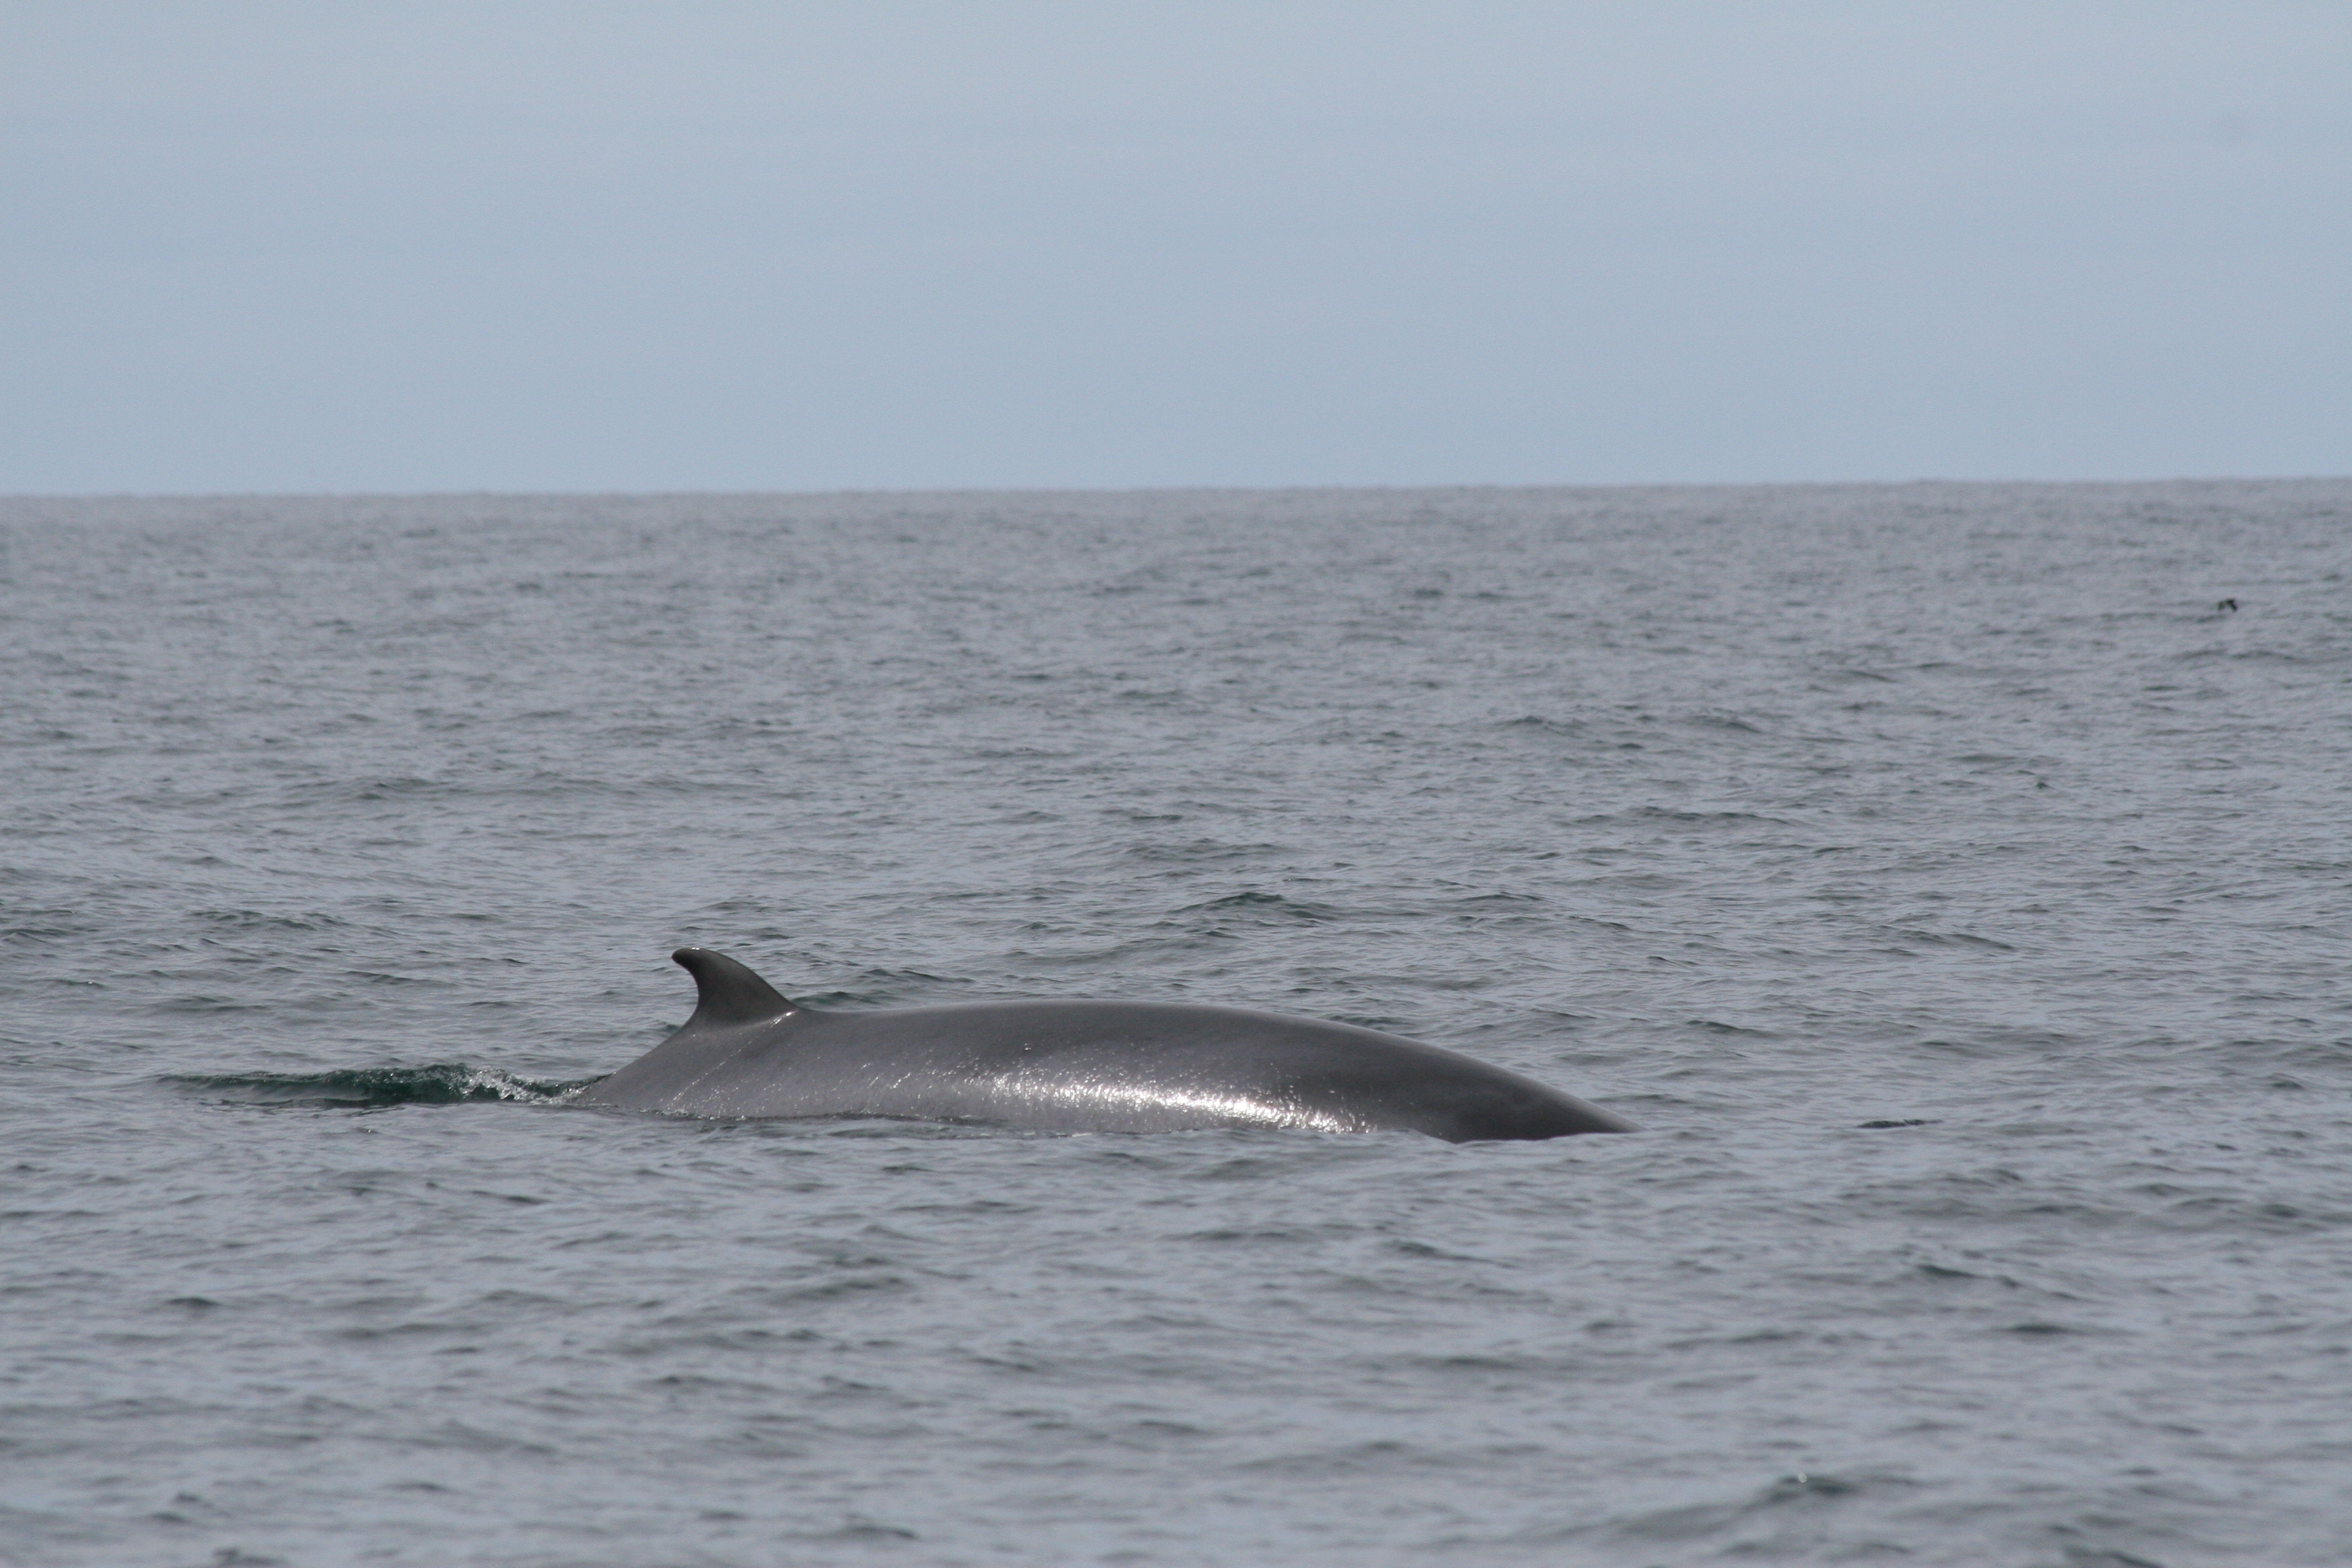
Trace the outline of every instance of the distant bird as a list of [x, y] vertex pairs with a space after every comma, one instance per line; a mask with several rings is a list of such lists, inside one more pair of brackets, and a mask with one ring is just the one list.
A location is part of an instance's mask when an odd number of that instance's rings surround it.
[[2217, 612], [2236, 612], [2240, 606], [2234, 597], [2227, 597], [2219, 601], [2216, 605]]

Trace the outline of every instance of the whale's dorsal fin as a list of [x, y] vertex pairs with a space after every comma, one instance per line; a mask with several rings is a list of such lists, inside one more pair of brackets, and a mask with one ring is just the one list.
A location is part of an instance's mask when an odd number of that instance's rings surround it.
[[799, 1010], [744, 963], [712, 950], [684, 946], [672, 953], [673, 961], [690, 972], [698, 988], [698, 1005], [687, 1026], [730, 1026], [781, 1017]]

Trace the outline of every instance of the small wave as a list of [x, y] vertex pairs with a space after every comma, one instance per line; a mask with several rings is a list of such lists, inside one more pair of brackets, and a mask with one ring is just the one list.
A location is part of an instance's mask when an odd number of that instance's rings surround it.
[[1685, 1021], [1688, 1025], [1716, 1036], [1763, 1039], [1773, 1039], [1780, 1037], [1771, 1031], [1756, 1029], [1722, 1021], [1702, 1017], [1694, 1017]]
[[1695, 727], [1744, 734], [1762, 734], [1766, 732], [1761, 726], [1733, 714], [1722, 712], [1703, 712], [1689, 716], [1685, 721]]
[[494, 1068], [475, 1068], [462, 1062], [424, 1066], [334, 1069], [312, 1074], [258, 1073], [174, 1076], [163, 1080], [184, 1090], [245, 1102], [370, 1107], [506, 1100], [546, 1103], [560, 1100], [599, 1079], [531, 1080]]
[[1263, 926], [1287, 923], [1316, 924], [1346, 919], [1345, 910], [1317, 901], [1289, 899], [1281, 894], [1256, 890], [1245, 890], [1216, 899], [1182, 906], [1159, 922], [1159, 926], [1190, 925], [1202, 917]]
[[1927, 946], [1987, 950], [2004, 952], [2016, 951], [2012, 945], [1995, 939], [1964, 931], [1937, 931], [1909, 928], [1891, 927], [1886, 929], [1889, 934], [1902, 942]]
[[[1791, 1514], [1805, 1515], [1840, 1508], [1853, 1498], [1898, 1494], [1917, 1485], [1909, 1476], [1875, 1468], [1840, 1475], [1803, 1471], [1788, 1473], [1739, 1499], [1679, 1505], [1635, 1516], [1607, 1528], [1607, 1534], [1648, 1545], [1661, 1542], [1696, 1542], [1710, 1535], [1762, 1529], [1776, 1532], [1792, 1527]], [[1761, 1553], [1786, 1561], [1814, 1541], [1803, 1534], [1774, 1540], [1769, 1536], [1747, 1550], [1770, 1546]]]
[[300, 915], [275, 914], [241, 908], [223, 908], [194, 911], [194, 918], [216, 926], [256, 931], [305, 931], [341, 925], [341, 921], [324, 914], [312, 912]]

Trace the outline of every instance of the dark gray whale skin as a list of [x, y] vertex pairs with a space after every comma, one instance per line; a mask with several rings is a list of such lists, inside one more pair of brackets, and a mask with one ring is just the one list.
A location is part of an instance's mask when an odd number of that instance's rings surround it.
[[985, 1123], [1031, 1131], [1149, 1132], [1212, 1128], [1291, 1128], [1334, 1131], [1412, 1131], [1454, 1142], [1538, 1139], [1635, 1129], [1633, 1123], [1539, 1083], [1447, 1050], [1362, 1027], [1222, 1006], [1086, 1001], [1015, 1001], [853, 1013], [824, 1012], [790, 1003], [745, 965], [714, 951], [685, 947], [672, 956], [696, 978], [700, 997], [692, 1018], [656, 1049], [581, 1092], [577, 1103], [707, 1119], [874, 1117]]

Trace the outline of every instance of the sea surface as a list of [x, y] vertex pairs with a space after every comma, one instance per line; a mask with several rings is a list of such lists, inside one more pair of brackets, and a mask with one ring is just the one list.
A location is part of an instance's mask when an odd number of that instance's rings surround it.
[[[1565, 1564], [2301, 1565], [2352, 1563], [2352, 480], [2123, 485], [0, 501], [0, 1562], [12, 1565]], [[581, 1110], [565, 1092], [648, 1050], [691, 1009], [682, 942], [719, 947], [825, 1008], [1076, 995], [1241, 1004], [1379, 1026], [1516, 1068], [1639, 1121], [1642, 1133], [1507, 1145], [1273, 1131], [1070, 1136], [882, 1121], [719, 1124]]]

